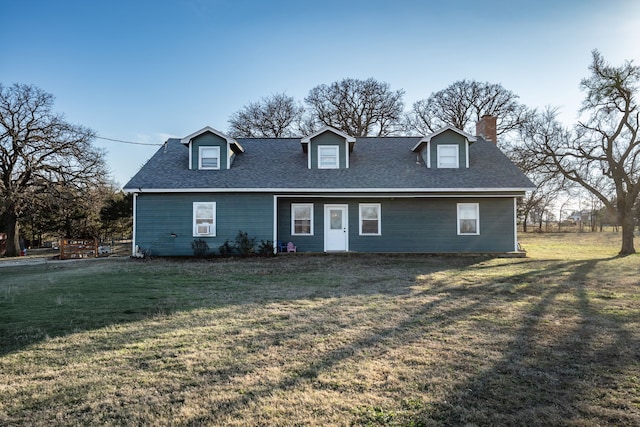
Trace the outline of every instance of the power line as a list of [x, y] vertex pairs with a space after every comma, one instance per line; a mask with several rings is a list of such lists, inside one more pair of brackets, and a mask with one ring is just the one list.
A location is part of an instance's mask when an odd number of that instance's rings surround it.
[[115, 142], [129, 144], [135, 145], [152, 146], [161, 146], [164, 144], [158, 143], [147, 143], [128, 141], [122, 140], [109, 138], [98, 136], [95, 138], [100, 139]]

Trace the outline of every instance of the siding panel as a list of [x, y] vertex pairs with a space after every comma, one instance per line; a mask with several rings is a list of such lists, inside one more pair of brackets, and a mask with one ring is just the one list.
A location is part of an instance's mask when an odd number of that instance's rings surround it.
[[[278, 240], [295, 242], [300, 252], [322, 252], [324, 248], [324, 204], [347, 204], [349, 211], [349, 250], [357, 252], [411, 252], [434, 253], [478, 252], [508, 252], [514, 250], [513, 198], [466, 198], [462, 200], [454, 198], [365, 198], [361, 199], [327, 198], [318, 199], [310, 198], [290, 199], [281, 198], [278, 202]], [[314, 203], [314, 236], [291, 236], [291, 203]], [[457, 206], [458, 202], [479, 203], [480, 211], [480, 235], [457, 236]], [[359, 203], [381, 203], [381, 236], [359, 236]]]
[[[152, 255], [161, 256], [193, 256], [191, 245], [194, 239], [201, 238], [207, 242], [211, 251], [216, 251], [228, 239], [234, 241], [238, 231], [248, 232], [249, 237], [255, 237], [258, 244], [263, 240], [273, 240], [273, 196], [266, 194], [208, 194], [204, 193], [182, 194], [148, 194], [142, 193], [137, 196], [136, 244], [143, 249], [149, 249]], [[216, 202], [216, 237], [193, 237], [193, 202]], [[173, 232], [177, 237], [172, 237]]]

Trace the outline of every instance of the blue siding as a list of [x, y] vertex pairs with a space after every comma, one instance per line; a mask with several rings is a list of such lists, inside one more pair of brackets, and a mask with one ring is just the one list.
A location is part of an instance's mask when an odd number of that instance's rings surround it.
[[[324, 252], [324, 206], [328, 204], [348, 204], [349, 238], [349, 252], [408, 252], [431, 253], [484, 252], [509, 252], [515, 249], [513, 198], [357, 198], [318, 198], [311, 196], [304, 198], [278, 198], [278, 240], [295, 242], [299, 252]], [[240, 194], [156, 194], [142, 193], [137, 196], [136, 209], [136, 243], [143, 249], [150, 249], [153, 256], [193, 255], [191, 244], [197, 237], [193, 237], [193, 202], [216, 202], [216, 236], [203, 238], [214, 252], [228, 239], [233, 242], [239, 230], [246, 232], [258, 242], [273, 239], [273, 195], [256, 193]], [[291, 236], [291, 203], [312, 203], [314, 207], [314, 234], [310, 236]], [[459, 202], [479, 204], [480, 235], [457, 236], [457, 206]], [[381, 205], [381, 236], [359, 236], [359, 203], [376, 203]]]
[[[210, 250], [216, 250], [228, 239], [233, 242], [239, 230], [249, 233], [249, 237], [254, 237], [258, 240], [273, 240], [273, 196], [268, 194], [208, 194], [204, 193], [182, 194], [154, 194], [142, 193], [137, 196], [136, 217], [136, 244], [143, 249], [150, 249], [152, 255], [169, 256], [193, 255], [191, 244], [194, 239], [202, 238], [208, 243]], [[193, 237], [193, 202], [216, 202], [216, 237]], [[177, 237], [172, 237], [173, 232]]]
[[[312, 198], [297, 198], [295, 199], [279, 199], [278, 204], [278, 219], [277, 223], [278, 229], [278, 240], [285, 242], [293, 241], [296, 245], [299, 252], [324, 252], [324, 219], [323, 214], [324, 204], [327, 203], [324, 198], [320, 200]], [[313, 203], [313, 226], [314, 234], [310, 236], [291, 235], [291, 204]]]
[[[336, 198], [323, 198], [283, 199], [278, 200], [278, 240], [295, 242], [300, 252], [322, 252], [324, 248], [324, 204], [347, 204], [349, 212], [349, 250], [356, 252], [410, 252], [433, 253], [482, 252], [509, 252], [514, 250], [514, 219], [513, 198], [387, 198], [383, 199], [375, 198], [352, 199]], [[291, 203], [314, 203], [314, 236], [291, 236]], [[360, 203], [381, 203], [381, 236], [359, 236], [359, 207]], [[457, 206], [459, 202], [479, 204], [480, 225], [480, 235], [457, 235]]]

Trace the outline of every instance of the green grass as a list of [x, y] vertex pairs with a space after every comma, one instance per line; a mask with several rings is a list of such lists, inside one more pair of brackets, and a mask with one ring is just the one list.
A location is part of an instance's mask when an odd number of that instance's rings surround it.
[[414, 425], [568, 425], [573, 426], [640, 425], [640, 255], [618, 258], [619, 233], [522, 235], [528, 258], [436, 257], [417, 255], [352, 255], [282, 256], [272, 259], [193, 261], [159, 260], [143, 261], [108, 259], [96, 261], [0, 268], [0, 425]]

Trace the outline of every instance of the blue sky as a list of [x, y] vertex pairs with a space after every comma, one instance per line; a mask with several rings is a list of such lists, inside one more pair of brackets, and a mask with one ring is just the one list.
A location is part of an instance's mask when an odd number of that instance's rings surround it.
[[[566, 123], [574, 122], [582, 96], [578, 82], [587, 75], [592, 49], [598, 49], [609, 63], [621, 64], [628, 59], [640, 64], [640, 3], [636, 0], [542, 0], [523, 2], [515, 0], [365, 1], [333, 0], [317, 1], [177, 0], [127, 0], [95, 1], [1, 0], [3, 18], [0, 27], [0, 84], [31, 83], [56, 96], [55, 108], [71, 122], [93, 128], [101, 137], [147, 143], [163, 143], [169, 136], [182, 137], [208, 125], [225, 132], [229, 116], [248, 103], [281, 91], [302, 101], [312, 87], [349, 77], [364, 79], [372, 77], [405, 91], [405, 108], [462, 78], [499, 83], [520, 96], [520, 101], [531, 107], [558, 106]], [[139, 146], [96, 139], [96, 145], [105, 148], [113, 180], [123, 186], [158, 148], [153, 146]]]

